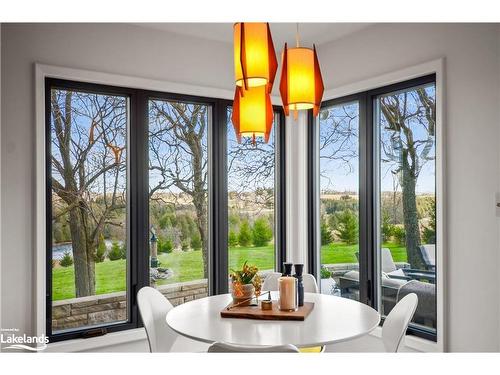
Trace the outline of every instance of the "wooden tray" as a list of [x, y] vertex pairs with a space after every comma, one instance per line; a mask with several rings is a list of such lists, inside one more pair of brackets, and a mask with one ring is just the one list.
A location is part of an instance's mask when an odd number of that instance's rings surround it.
[[310, 313], [314, 307], [314, 303], [304, 302], [304, 305], [299, 307], [297, 311], [288, 312], [279, 310], [277, 301], [272, 301], [272, 310], [263, 310], [258, 306], [241, 306], [235, 307], [227, 311], [227, 307], [232, 306], [232, 303], [227, 306], [220, 312], [222, 318], [237, 318], [244, 319], [267, 320], [278, 320], [299, 321], [303, 321]]

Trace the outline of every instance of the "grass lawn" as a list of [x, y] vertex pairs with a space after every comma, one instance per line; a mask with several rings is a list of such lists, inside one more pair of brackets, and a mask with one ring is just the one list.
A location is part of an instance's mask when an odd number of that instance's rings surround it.
[[[159, 285], [199, 279], [203, 278], [202, 254], [200, 250], [182, 253], [159, 254], [159, 258], [162, 267], [171, 268], [174, 272], [174, 276], [167, 280], [159, 281]], [[125, 290], [126, 278], [126, 260], [108, 261], [96, 264], [96, 294], [103, 294]], [[229, 268], [238, 268], [247, 260], [262, 270], [274, 268], [274, 255], [273, 246], [255, 248], [246, 248], [238, 247], [229, 249]], [[53, 300], [75, 298], [74, 277], [74, 267], [65, 267], [53, 268]], [[325, 264], [342, 263], [357, 263], [355, 253], [358, 249], [358, 245], [347, 245], [339, 243], [335, 243], [321, 247], [321, 262]], [[383, 244], [391, 250], [394, 261], [399, 262], [406, 261], [406, 249], [393, 244]]]

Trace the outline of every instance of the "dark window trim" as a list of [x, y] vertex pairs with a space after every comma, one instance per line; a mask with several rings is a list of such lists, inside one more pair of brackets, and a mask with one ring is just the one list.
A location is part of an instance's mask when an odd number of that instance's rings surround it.
[[[232, 101], [223, 99], [171, 93], [74, 81], [45, 77], [45, 109], [46, 207], [46, 332], [50, 342], [87, 337], [141, 327], [142, 323], [139, 315], [136, 298], [137, 292], [141, 287], [149, 285], [149, 199], [148, 132], [148, 99], [171, 100], [204, 104], [211, 106], [212, 125], [209, 129], [208, 138], [209, 152], [208, 210], [209, 220], [209, 295], [228, 293], [228, 252], [223, 249], [228, 249], [227, 214], [227, 107], [232, 105]], [[128, 184], [129, 216], [129, 226], [128, 231], [129, 245], [127, 281], [128, 321], [112, 323], [52, 334], [52, 225], [51, 221], [52, 203], [51, 168], [51, 92], [53, 88], [113, 95], [123, 95], [129, 97], [129, 141], [127, 159], [129, 167]], [[285, 257], [286, 222], [285, 211], [286, 183], [285, 162], [285, 118], [281, 107], [275, 106], [274, 110], [277, 117], [275, 132], [276, 155], [275, 190], [275, 218], [276, 228], [275, 267], [279, 270]]]
[[[137, 189], [139, 173], [137, 160], [133, 156], [136, 152], [138, 137], [137, 130], [132, 124], [137, 121], [134, 117], [137, 113], [137, 90], [128, 88], [71, 81], [45, 77], [45, 131], [46, 147], [45, 151], [46, 163], [46, 289], [46, 334], [51, 342], [86, 337], [94, 333], [99, 335], [138, 327], [138, 317], [136, 296], [137, 288], [142, 278], [137, 269], [141, 264], [137, 237], [139, 233], [138, 227], [141, 217], [138, 208], [137, 194], [133, 194]], [[128, 169], [127, 186], [128, 209], [130, 213], [127, 231], [129, 246], [128, 260], [127, 264], [128, 270], [127, 274], [130, 279], [127, 280], [127, 321], [82, 328], [81, 330], [62, 331], [55, 334], [52, 331], [52, 224], [51, 216], [52, 208], [52, 186], [50, 178], [52, 169], [51, 164], [51, 89], [73, 90], [110, 95], [118, 95], [127, 97], [129, 101], [128, 139], [129, 139], [127, 158]]]
[[[360, 134], [359, 147], [359, 223], [360, 229], [359, 258], [360, 280], [360, 301], [378, 309], [378, 289], [377, 260], [375, 256], [377, 244], [378, 222], [377, 214], [378, 194], [377, 156], [376, 137], [373, 108], [377, 96], [436, 82], [436, 73], [412, 79], [380, 87], [370, 90], [322, 102], [321, 108], [355, 101], [359, 102], [359, 130]], [[320, 267], [321, 262], [320, 255], [318, 211], [319, 207], [319, 176], [317, 172], [318, 154], [318, 142], [317, 142], [319, 122], [311, 114], [309, 115], [308, 150], [308, 173], [309, 231], [308, 235], [309, 251], [309, 269], [312, 274]], [[437, 333], [415, 326], [409, 326], [406, 333], [435, 342], [437, 341]], [[442, 287], [437, 284], [436, 288]], [[435, 272], [439, 272], [438, 267]]]

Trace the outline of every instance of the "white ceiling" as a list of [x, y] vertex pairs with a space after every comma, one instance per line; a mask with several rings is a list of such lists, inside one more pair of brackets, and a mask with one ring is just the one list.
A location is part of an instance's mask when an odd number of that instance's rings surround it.
[[[229, 43], [233, 43], [232, 23], [137, 23], [136, 25], [149, 28], [222, 42]], [[321, 44], [338, 39], [346, 35], [373, 25], [369, 23], [300, 23], [299, 28], [300, 42], [302, 45]], [[270, 23], [271, 30], [276, 50], [286, 42], [295, 46], [296, 23]]]

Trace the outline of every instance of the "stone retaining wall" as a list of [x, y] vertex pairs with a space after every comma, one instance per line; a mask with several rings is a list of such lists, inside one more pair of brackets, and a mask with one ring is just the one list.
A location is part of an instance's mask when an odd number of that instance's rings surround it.
[[[127, 318], [126, 297], [126, 292], [118, 292], [113, 293], [56, 301], [53, 302], [52, 313], [52, 329], [56, 331], [124, 320]], [[208, 296], [208, 285], [206, 279], [192, 281], [158, 286], [157, 289], [175, 306], [196, 299]]]

